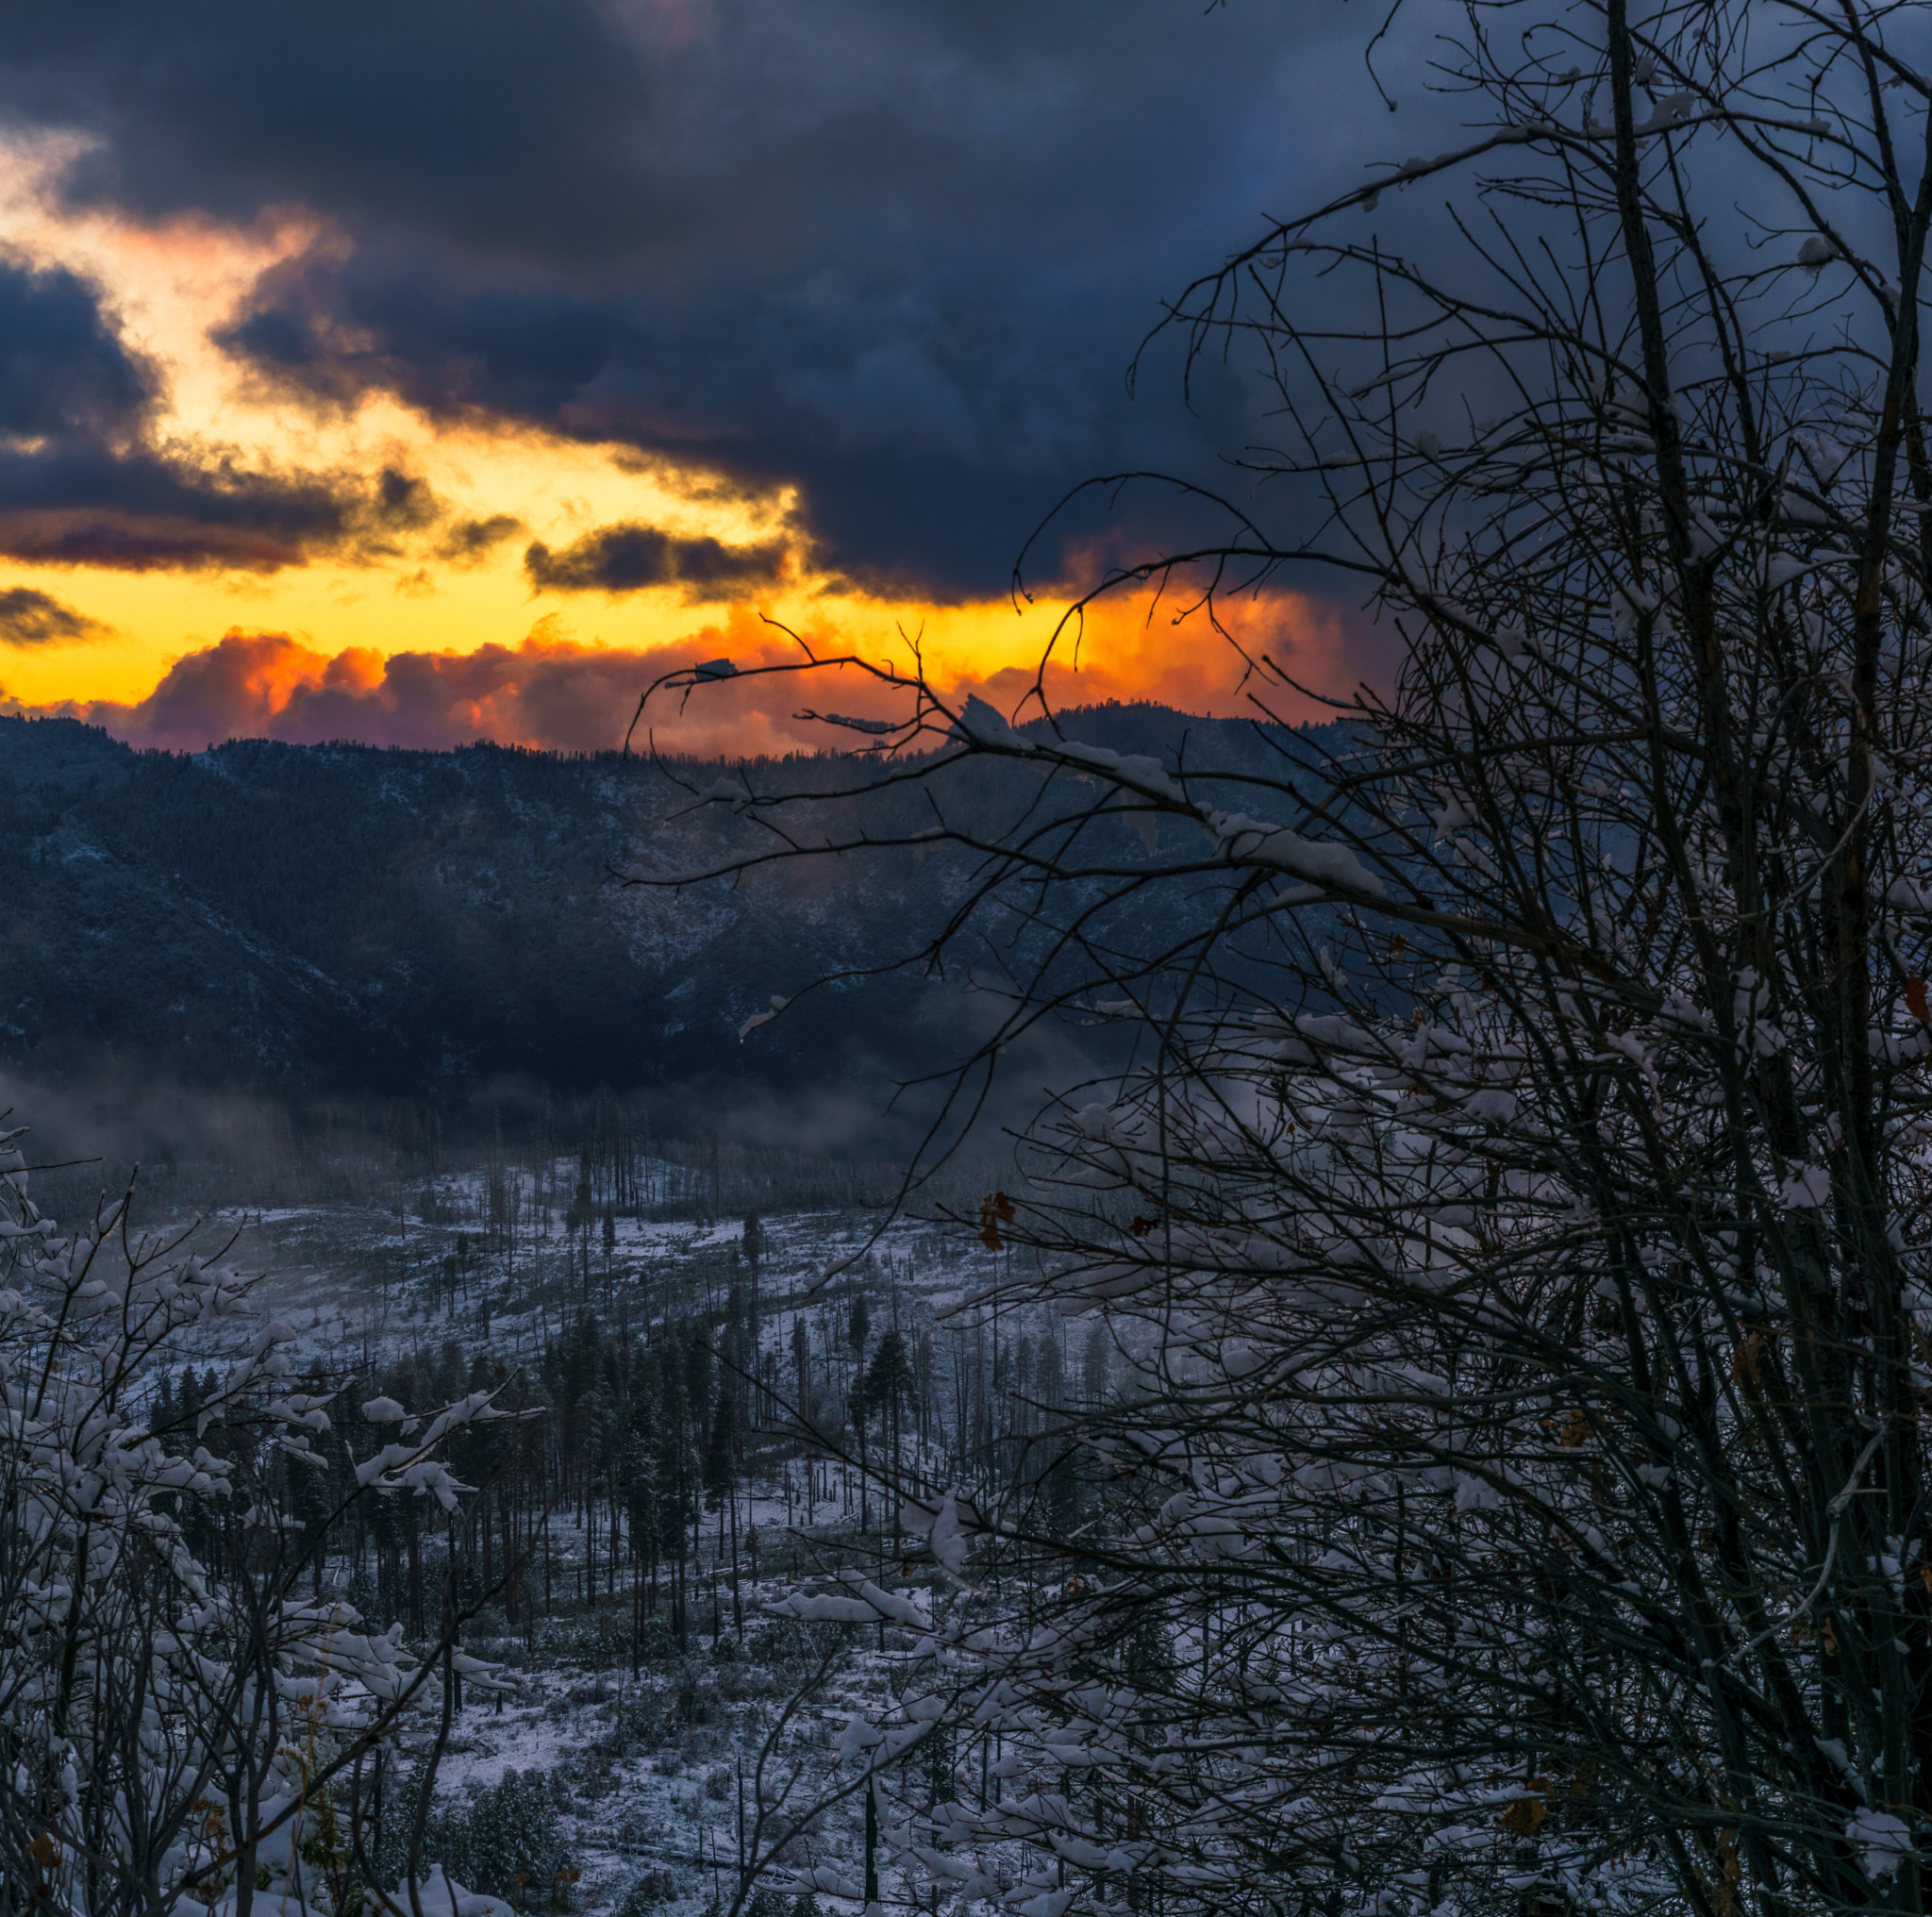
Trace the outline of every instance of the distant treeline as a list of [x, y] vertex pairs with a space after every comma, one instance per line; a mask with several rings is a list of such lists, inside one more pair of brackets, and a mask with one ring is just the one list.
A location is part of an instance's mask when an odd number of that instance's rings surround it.
[[[512, 1123], [536, 1086], [581, 1098], [602, 1086], [708, 1105], [703, 1120], [659, 1106], [660, 1129], [701, 1139], [767, 1095], [836, 1089], [875, 1113], [897, 1083], [924, 1075], [955, 1055], [975, 1022], [959, 979], [886, 971], [942, 920], [974, 869], [970, 853], [908, 843], [832, 863], [760, 871], [740, 885], [676, 892], [625, 889], [614, 875], [632, 866], [679, 874], [713, 864], [763, 831], [727, 805], [696, 803], [722, 776], [750, 791], [848, 790], [816, 815], [818, 825], [908, 842], [931, 824], [925, 796], [874, 783], [884, 761], [859, 757], [668, 765], [479, 747], [444, 753], [239, 742], [193, 757], [135, 752], [75, 722], [0, 719], [0, 829], [14, 857], [0, 929], [8, 959], [0, 992], [0, 1062], [44, 1085], [103, 1077], [241, 1089], [260, 1095], [427, 1106], [450, 1120]], [[1143, 706], [1069, 713], [1067, 725], [1091, 742], [1167, 758], [1212, 729], [1224, 760], [1270, 763], [1308, 742]], [[948, 815], [1003, 831], [1038, 783], [1026, 768], [974, 759], [945, 775]], [[1126, 815], [1100, 828], [1124, 858], [1142, 856]], [[783, 1016], [739, 1039], [775, 994], [792, 999]], [[797, 996], [811, 982], [838, 975], [840, 986]]]

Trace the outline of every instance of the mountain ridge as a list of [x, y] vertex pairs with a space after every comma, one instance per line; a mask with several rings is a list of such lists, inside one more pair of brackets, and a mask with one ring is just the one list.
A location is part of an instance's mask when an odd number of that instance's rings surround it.
[[[861, 786], [878, 758], [848, 754], [656, 764], [620, 755], [563, 755], [481, 744], [449, 752], [239, 740], [193, 756], [136, 750], [74, 720], [0, 718], [0, 828], [16, 850], [16, 876], [0, 919], [0, 1061], [53, 1077], [111, 1059], [205, 1084], [413, 1099], [453, 1110], [496, 1083], [524, 1082], [575, 1092], [705, 1085], [745, 1092], [834, 1080], [878, 1089], [924, 1068], [972, 1020], [958, 986], [891, 975], [821, 992], [741, 1047], [736, 1029], [751, 1012], [824, 975], [888, 967], [964, 883], [962, 860], [904, 849], [834, 870], [817, 862], [772, 866], [737, 885], [670, 892], [620, 886], [613, 874], [641, 858], [695, 866], [715, 860], [744, 829], [718, 806], [692, 811], [689, 791], [728, 773], [794, 787]], [[1274, 763], [1311, 738], [1141, 706], [1110, 706], [1060, 715], [1089, 742], [1174, 760], [1181, 738], [1210, 733], [1222, 759]], [[1011, 765], [981, 762], [949, 775], [966, 806], [998, 807]], [[889, 821], [915, 803], [903, 786], [832, 803]]]

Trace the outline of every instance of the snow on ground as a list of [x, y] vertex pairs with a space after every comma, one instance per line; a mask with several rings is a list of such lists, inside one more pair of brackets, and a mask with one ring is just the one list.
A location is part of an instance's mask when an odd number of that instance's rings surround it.
[[[594, 1670], [580, 1658], [581, 1635], [567, 1627], [545, 1626], [515, 1696], [470, 1705], [461, 1715], [440, 1772], [441, 1800], [467, 1804], [499, 1786], [508, 1771], [542, 1773], [561, 1805], [567, 1849], [584, 1875], [579, 1895], [585, 1909], [601, 1909], [619, 1901], [647, 1874], [663, 1884], [666, 1903], [700, 1908], [720, 1891], [728, 1903], [737, 1883], [741, 1792], [748, 1833], [756, 1821], [751, 1773], [762, 1734], [797, 1684], [804, 1666], [782, 1641], [789, 1633], [752, 1611], [743, 1639], [749, 1655], [718, 1658], [708, 1633], [684, 1654], [633, 1675], [626, 1666]], [[808, 1773], [817, 1791], [832, 1786], [838, 1762], [831, 1738], [855, 1710], [875, 1715], [886, 1704], [885, 1666], [876, 1650], [854, 1644], [847, 1668], [814, 1700], [805, 1718]], [[861, 1818], [843, 1806], [824, 1819], [800, 1846], [799, 1859], [856, 1863]], [[747, 1600], [760, 1603], [778, 1590], [769, 1585]], [[511, 1647], [483, 1645], [493, 1656]]]
[[[559, 1603], [528, 1636], [468, 1640], [465, 1648], [518, 1673], [514, 1695], [467, 1700], [440, 1765], [436, 1805], [441, 1829], [490, 1817], [508, 1777], [553, 1815], [561, 1854], [582, 1874], [571, 1909], [694, 1911], [736, 1891], [741, 1792], [762, 1737], [809, 1671], [805, 1638], [832, 1631], [848, 1640], [837, 1676], [807, 1704], [787, 1751], [818, 1791], [834, 1779], [836, 1733], [854, 1711], [884, 1709], [888, 1663], [870, 1630], [771, 1620], [760, 1608], [789, 1588], [781, 1578], [743, 1582], [741, 1633], [713, 1564], [699, 1566], [691, 1635], [678, 1646], [661, 1625], [639, 1669], [632, 1670], [630, 1593], [584, 1600], [571, 1582], [584, 1559], [581, 1535], [562, 1517], [552, 1525]], [[564, 1223], [576, 1164], [562, 1159], [546, 1184], [522, 1176], [517, 1230], [490, 1231], [484, 1175], [444, 1178], [404, 1209], [325, 1205], [225, 1211], [204, 1221], [202, 1235], [240, 1270], [266, 1273], [260, 1302], [294, 1326], [293, 1363], [371, 1376], [407, 1352], [458, 1342], [528, 1363], [585, 1309], [637, 1335], [664, 1310], [716, 1309], [733, 1280], [750, 1281], [741, 1252], [742, 1221], [616, 1216], [608, 1245], [600, 1212], [584, 1243]], [[929, 1225], [848, 1210], [765, 1214], [757, 1288], [761, 1349], [790, 1363], [793, 1320], [803, 1316], [830, 1369], [854, 1284], [862, 1282], [880, 1328], [903, 1313], [908, 1331], [992, 1275], [986, 1257]], [[783, 1481], [756, 1484], [742, 1522], [774, 1543], [786, 1537], [875, 1554], [879, 1540], [856, 1538], [853, 1490], [834, 1470], [819, 1473], [808, 1506], [804, 1468], [785, 1466]], [[795, 1859], [859, 1871], [861, 1816], [855, 1798], [792, 1842]], [[231, 1349], [236, 1327], [213, 1326], [198, 1343], [211, 1361]]]

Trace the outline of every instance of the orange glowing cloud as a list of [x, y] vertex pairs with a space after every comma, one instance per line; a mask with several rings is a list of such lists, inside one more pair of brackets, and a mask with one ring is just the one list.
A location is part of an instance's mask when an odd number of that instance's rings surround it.
[[[675, 643], [631, 647], [585, 645], [541, 626], [516, 645], [488, 643], [471, 650], [382, 652], [354, 645], [330, 654], [286, 633], [235, 631], [174, 661], [150, 694], [133, 701], [66, 701], [38, 708], [87, 720], [139, 746], [194, 751], [230, 738], [267, 738], [303, 744], [338, 741], [435, 749], [485, 741], [557, 750], [609, 750], [620, 746], [643, 690], [661, 675], [711, 658], [729, 658], [742, 675], [654, 700], [637, 743], [702, 758], [753, 756], [852, 745], [856, 735], [798, 716], [807, 708], [876, 720], [909, 713], [910, 695], [850, 667], [757, 675], [755, 668], [795, 664], [805, 658], [798, 642], [741, 608]], [[1144, 592], [1089, 611], [1076, 651], [1068, 628], [1042, 668], [1038, 643], [1026, 657], [987, 647], [977, 624], [936, 611], [920, 651], [929, 680], [952, 701], [973, 691], [1023, 720], [1037, 713], [1036, 678], [1055, 710], [1112, 700], [1148, 700], [1208, 715], [1252, 711], [1241, 656], [1266, 657], [1321, 693], [1344, 695], [1371, 664], [1335, 609], [1295, 594], [1262, 594], [1220, 609], [1221, 632], [1199, 613], [1177, 623]], [[881, 644], [825, 621], [800, 632], [818, 657], [849, 653], [908, 672], [911, 646]], [[1322, 716], [1320, 704], [1275, 689], [1267, 708], [1289, 722]]]
[[[79, 147], [0, 131], [0, 253], [36, 269], [77, 274], [141, 357], [139, 439], [154, 470], [208, 512], [252, 501], [249, 517], [171, 518], [150, 500], [133, 518], [109, 506], [0, 513], [0, 605], [16, 615], [0, 636], [1, 706], [79, 714], [142, 744], [193, 749], [232, 736], [443, 746], [480, 739], [560, 749], [610, 749], [622, 740], [641, 687], [669, 667], [724, 654], [744, 666], [798, 657], [757, 614], [786, 621], [824, 654], [848, 652], [909, 671], [915, 643], [929, 682], [945, 692], [974, 691], [1024, 720], [1037, 675], [1053, 708], [1140, 698], [1207, 715], [1247, 710], [1242, 657], [1267, 657], [1324, 693], [1388, 675], [1377, 633], [1319, 599], [1274, 589], [1176, 621], [1174, 596], [1124, 590], [1057, 632], [1058, 604], [917, 603], [822, 561], [800, 487], [776, 480], [751, 488], [675, 457], [468, 411], [435, 417], [378, 385], [316, 407], [297, 404], [218, 343], [265, 276], [330, 257], [349, 242], [300, 208], [237, 228], [192, 217], [152, 225], [67, 203], [57, 185]], [[905, 700], [852, 673], [715, 685], [651, 715], [660, 745], [683, 752], [751, 754], [851, 742], [794, 717], [803, 707], [884, 719]], [[1060, 592], [1134, 560], [1124, 536], [1064, 555]], [[619, 0], [659, 35], [688, 29], [690, 0]], [[1276, 688], [1269, 707], [1292, 721], [1321, 708]]]

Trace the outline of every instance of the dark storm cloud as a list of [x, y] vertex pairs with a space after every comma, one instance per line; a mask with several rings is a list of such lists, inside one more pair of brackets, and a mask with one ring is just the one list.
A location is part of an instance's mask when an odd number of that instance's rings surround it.
[[624, 524], [600, 528], [557, 552], [541, 542], [530, 544], [525, 556], [525, 574], [538, 591], [625, 592], [673, 584], [682, 585], [691, 599], [715, 599], [773, 585], [782, 575], [786, 552], [779, 543], [730, 547], [710, 537], [679, 538], [644, 525]]
[[[276, 8], [211, 0], [182, 9], [27, 0], [14, 11], [0, 96], [19, 117], [99, 136], [67, 181], [69, 194], [158, 217], [192, 208], [243, 219], [268, 207], [307, 206], [332, 223], [314, 255], [268, 274], [223, 338], [261, 377], [325, 405], [380, 386], [442, 412], [533, 422], [708, 466], [735, 485], [799, 484], [802, 519], [822, 559], [857, 576], [951, 594], [999, 590], [1019, 542], [1066, 485], [1098, 467], [1154, 464], [1211, 471], [1206, 437], [1165, 379], [1130, 408], [1122, 374], [1160, 300], [1255, 230], [1260, 212], [1321, 192], [1354, 137], [1318, 77], [1356, 33], [1343, 9], [1235, 6], [1208, 14], [1180, 0], [1078, 0], [1049, 9], [1001, 0], [836, 0], [807, 9], [735, 0], [295, 1]], [[1228, 443], [1255, 436], [1247, 399]]]
[[446, 528], [436, 547], [437, 556], [445, 562], [460, 567], [478, 565], [503, 542], [523, 529], [523, 523], [512, 515], [497, 514], [483, 518], [471, 518], [457, 522]]
[[[478, 410], [708, 465], [745, 491], [799, 482], [800, 517], [819, 560], [876, 590], [968, 596], [1005, 590], [1013, 558], [1041, 517], [1074, 482], [1107, 465], [1199, 465], [1205, 426], [1237, 448], [1255, 440], [1247, 421], [1204, 419], [1201, 399], [1219, 391], [1211, 375], [1187, 414], [1157, 357], [1152, 404], [1129, 406], [1124, 374], [1146, 315], [1123, 316], [1099, 295], [1075, 297], [1059, 280], [1020, 290], [960, 268], [915, 302], [862, 288], [856, 272], [822, 267], [799, 285], [761, 288], [736, 264], [679, 298], [477, 282], [469, 265], [440, 275], [374, 241], [348, 258], [276, 276], [270, 291], [304, 303], [281, 317], [305, 341], [355, 340], [356, 347], [255, 366], [299, 396], [332, 405], [369, 386], [392, 391], [435, 414], [464, 418]], [[225, 336], [234, 344], [264, 317], [261, 308]], [[1094, 331], [1109, 342], [1110, 359], [1095, 351]]]
[[150, 375], [120, 341], [89, 285], [66, 270], [40, 270], [0, 258], [0, 437], [36, 439], [50, 435], [94, 434], [125, 430], [140, 417], [151, 399]]
[[9, 15], [8, 100], [27, 120], [82, 125], [110, 137], [74, 172], [75, 194], [151, 216], [194, 208], [239, 219], [266, 205], [298, 202], [358, 219], [403, 211], [439, 232], [486, 246], [601, 251], [620, 195], [581, 192], [610, 168], [651, 75], [639, 49], [603, 8], [573, 0], [308, 0], [268, 8], [245, 0], [192, 0], [162, 18], [138, 0], [104, 0], [78, 22], [61, 0], [27, 0]]
[[99, 565], [137, 571], [212, 567], [273, 570], [325, 547], [380, 552], [391, 535], [430, 524], [441, 510], [422, 481], [393, 467], [375, 475], [280, 475], [242, 471], [217, 457], [200, 462], [177, 446], [157, 444], [149, 428], [157, 393], [153, 372], [125, 344], [95, 291], [76, 275], [0, 258], [0, 556], [36, 563]]
[[50, 643], [95, 639], [108, 633], [110, 627], [46, 592], [34, 588], [18, 586], [0, 591], [0, 645], [24, 649]]
[[417, 481], [397, 485], [398, 475], [288, 475], [244, 472], [219, 462], [198, 465], [174, 450], [72, 437], [44, 443], [0, 448], [0, 555], [31, 563], [103, 566], [127, 571], [232, 569], [273, 571], [327, 550], [377, 556], [389, 549], [390, 535], [420, 509]]

